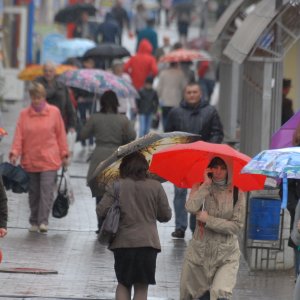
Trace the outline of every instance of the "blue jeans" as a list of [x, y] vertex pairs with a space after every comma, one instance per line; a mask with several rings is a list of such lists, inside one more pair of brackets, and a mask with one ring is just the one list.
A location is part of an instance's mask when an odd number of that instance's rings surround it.
[[[186, 229], [188, 224], [187, 223], [187, 216], [188, 214], [185, 208], [186, 199], [187, 193], [187, 189], [183, 188], [179, 188], [174, 185], [174, 200], [175, 220], [175, 229], [179, 229], [185, 232]], [[190, 228], [193, 233], [195, 231], [196, 223], [196, 216], [191, 214], [190, 217]]]
[[201, 88], [203, 97], [209, 102], [214, 89], [215, 83], [215, 81], [213, 80], [202, 78], [200, 78], [199, 81]]
[[149, 114], [140, 114], [139, 117], [139, 137], [141, 137], [149, 133], [151, 126], [152, 119], [152, 115], [151, 113]]

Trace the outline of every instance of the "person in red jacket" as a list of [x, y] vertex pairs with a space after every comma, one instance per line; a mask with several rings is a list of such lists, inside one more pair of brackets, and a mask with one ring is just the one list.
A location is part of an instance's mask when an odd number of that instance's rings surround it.
[[138, 90], [142, 88], [147, 77], [151, 76], [155, 77], [158, 73], [158, 69], [155, 57], [151, 54], [152, 52], [152, 46], [148, 40], [144, 39], [140, 42], [136, 55], [132, 56], [124, 66], [124, 71], [128, 73], [131, 77], [134, 87]]

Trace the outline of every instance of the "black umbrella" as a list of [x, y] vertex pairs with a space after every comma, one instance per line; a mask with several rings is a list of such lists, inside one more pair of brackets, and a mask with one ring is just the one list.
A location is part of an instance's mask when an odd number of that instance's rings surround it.
[[96, 9], [93, 5], [90, 4], [80, 3], [79, 4], [69, 5], [62, 9], [57, 12], [55, 16], [54, 21], [58, 23], [63, 23], [63, 24], [76, 22], [79, 18], [81, 13], [83, 12], [87, 12], [90, 16], [94, 16], [97, 10]]
[[[88, 183], [92, 191], [93, 195], [95, 195], [100, 192], [100, 194], [104, 192], [105, 186], [109, 183], [115, 180], [119, 177], [119, 168], [122, 158], [134, 152], [139, 151], [145, 156], [150, 166], [152, 155], [158, 151], [175, 144], [184, 143], [189, 143], [201, 140], [201, 136], [185, 132], [170, 132], [168, 133], [150, 133], [127, 144], [118, 148], [110, 157], [100, 163], [95, 170], [91, 179]], [[150, 174], [154, 178], [163, 181], [161, 178], [154, 174]]]
[[109, 59], [122, 58], [128, 56], [130, 56], [130, 52], [124, 47], [111, 43], [103, 43], [99, 45], [86, 51], [84, 55], [83, 54], [83, 58], [87, 58], [91, 57], [94, 58]]

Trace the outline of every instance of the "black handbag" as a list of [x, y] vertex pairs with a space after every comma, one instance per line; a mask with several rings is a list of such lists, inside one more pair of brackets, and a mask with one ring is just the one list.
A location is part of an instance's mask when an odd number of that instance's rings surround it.
[[118, 181], [114, 183], [114, 201], [112, 205], [109, 209], [102, 224], [100, 231], [98, 235], [98, 241], [103, 245], [110, 245], [114, 239], [117, 233], [119, 227], [120, 213], [119, 192], [120, 194], [120, 185], [119, 181]]
[[[60, 181], [58, 186], [57, 195], [52, 208], [52, 216], [56, 218], [62, 218], [66, 216], [68, 212], [69, 206], [69, 200], [67, 187], [66, 183], [66, 179], [64, 176], [64, 168], [62, 168], [62, 171]], [[63, 182], [64, 180], [64, 188], [62, 191], [61, 189]]]

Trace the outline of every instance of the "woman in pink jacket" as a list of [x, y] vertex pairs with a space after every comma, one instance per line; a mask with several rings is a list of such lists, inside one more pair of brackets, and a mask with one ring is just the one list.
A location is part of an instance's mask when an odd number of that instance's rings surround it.
[[68, 151], [65, 128], [59, 109], [56, 107], [47, 103], [45, 99], [46, 91], [40, 83], [32, 82], [29, 88], [29, 93], [31, 100], [31, 105], [21, 111], [16, 128], [13, 143], [10, 151], [9, 158], [11, 163], [15, 164], [20, 157], [21, 166], [28, 172], [30, 178], [29, 187], [29, 202], [31, 214], [29, 220], [31, 226], [29, 232], [37, 232], [46, 233], [48, 230], [48, 220], [53, 201], [53, 193], [55, 182], [56, 174], [61, 165], [66, 166], [68, 161]]

